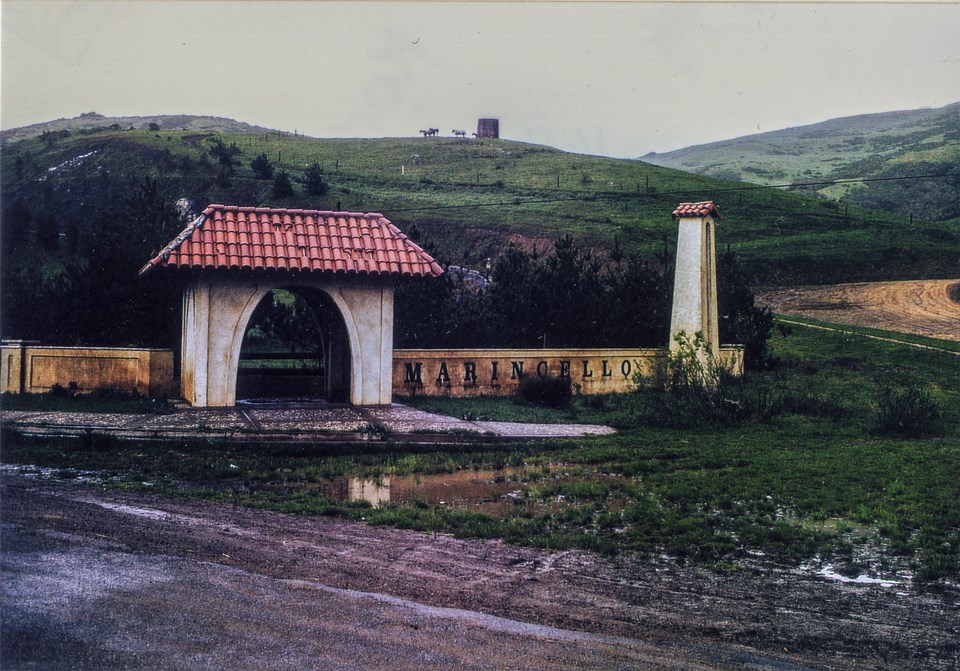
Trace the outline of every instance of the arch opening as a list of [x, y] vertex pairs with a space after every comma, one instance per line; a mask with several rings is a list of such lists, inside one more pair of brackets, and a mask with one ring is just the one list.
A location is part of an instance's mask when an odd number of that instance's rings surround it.
[[351, 349], [343, 316], [339, 308], [327, 293], [319, 289], [300, 286], [279, 287], [267, 293], [254, 310], [247, 324], [242, 341], [236, 375], [236, 400], [249, 402], [288, 400], [292, 399], [344, 403], [350, 399], [351, 373]]

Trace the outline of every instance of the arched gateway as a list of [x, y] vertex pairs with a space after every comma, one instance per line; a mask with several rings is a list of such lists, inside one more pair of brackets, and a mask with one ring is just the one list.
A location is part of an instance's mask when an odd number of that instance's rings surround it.
[[348, 352], [332, 352], [342, 373], [345, 396], [354, 405], [388, 405], [392, 400], [393, 300], [395, 279], [402, 276], [439, 276], [444, 272], [432, 258], [380, 214], [211, 205], [140, 271], [141, 275], [162, 268], [185, 278], [181, 351], [181, 395], [195, 407], [232, 406], [236, 401], [237, 371], [244, 334], [255, 309], [268, 293], [280, 287], [309, 289], [339, 311]]

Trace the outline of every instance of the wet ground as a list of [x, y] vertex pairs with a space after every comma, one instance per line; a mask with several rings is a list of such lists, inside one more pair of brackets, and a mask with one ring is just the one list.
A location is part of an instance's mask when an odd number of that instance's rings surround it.
[[0, 667], [7, 669], [530, 669], [960, 669], [960, 587], [945, 583], [934, 589], [911, 583], [862, 582], [829, 573], [758, 564], [727, 572], [680, 565], [670, 559], [629, 556], [610, 561], [583, 551], [551, 552], [386, 528], [335, 519], [296, 517], [217, 504], [106, 490], [96, 485], [49, 480], [8, 469], [1, 470], [3, 598]]
[[398, 404], [384, 407], [341, 406], [309, 401], [288, 403], [248, 403], [229, 408], [190, 408], [168, 415], [3, 410], [0, 416], [5, 427], [30, 435], [64, 435], [68, 436], [105, 435], [139, 440], [203, 437], [215, 437], [233, 440], [304, 440], [324, 442], [390, 439], [407, 442], [455, 442], [468, 440], [561, 438], [612, 434], [615, 430], [603, 426], [568, 424], [540, 424], [470, 421], [426, 412]]

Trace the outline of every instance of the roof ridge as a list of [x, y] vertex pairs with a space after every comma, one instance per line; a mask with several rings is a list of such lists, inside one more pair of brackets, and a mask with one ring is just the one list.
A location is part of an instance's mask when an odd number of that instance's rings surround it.
[[[382, 214], [295, 208], [280, 208], [211, 204], [140, 270], [142, 276], [158, 266], [188, 270], [278, 270], [294, 272], [347, 273], [389, 276], [440, 276], [444, 271], [428, 253]], [[352, 255], [354, 250], [366, 252], [357, 258]], [[407, 260], [399, 264], [400, 251]], [[250, 240], [241, 244], [241, 237]]]
[[207, 218], [207, 208], [199, 215], [175, 238], [169, 243], [152, 259], [140, 270], [138, 274], [142, 275], [148, 272], [162, 261], [164, 262], [168, 260], [171, 253], [176, 249], [187, 239], [201, 226]]
[[345, 210], [324, 210], [308, 208], [294, 208], [263, 206], [252, 206], [217, 204], [210, 204], [204, 209], [204, 213], [220, 210], [224, 211], [247, 212], [302, 214], [347, 215], [355, 217], [370, 218], [386, 218], [381, 212], [361, 212]]

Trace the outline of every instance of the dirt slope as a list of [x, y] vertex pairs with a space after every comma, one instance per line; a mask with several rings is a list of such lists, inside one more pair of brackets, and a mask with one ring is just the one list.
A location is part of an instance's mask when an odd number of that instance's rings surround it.
[[848, 284], [784, 288], [760, 292], [758, 302], [779, 314], [812, 318], [835, 323], [866, 327], [939, 338], [960, 340], [960, 280], [926, 280]]

